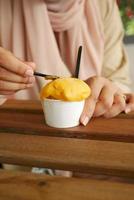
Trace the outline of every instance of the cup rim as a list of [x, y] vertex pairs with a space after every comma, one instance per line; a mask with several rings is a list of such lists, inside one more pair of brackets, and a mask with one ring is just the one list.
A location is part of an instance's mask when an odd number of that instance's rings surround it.
[[44, 98], [43, 101], [60, 101], [62, 100], [54, 99]]
[[82, 102], [86, 100], [76, 101], [67, 101], [55, 99], [44, 98], [43, 100], [42, 98], [42, 101], [46, 101], [53, 102], [51, 101], [56, 102], [71, 102], [69, 103], [73, 102], [71, 103], [78, 102]]

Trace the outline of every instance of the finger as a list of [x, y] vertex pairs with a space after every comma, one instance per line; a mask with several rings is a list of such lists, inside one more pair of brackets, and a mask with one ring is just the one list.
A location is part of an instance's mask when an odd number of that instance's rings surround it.
[[6, 69], [22, 76], [33, 76], [33, 69], [28, 65], [18, 59], [10, 52], [0, 47], [0, 65], [4, 67]]
[[91, 78], [86, 81], [87, 83], [90, 87], [92, 92], [91, 91], [91, 96], [87, 99], [86, 99], [83, 111], [81, 116], [80, 121], [85, 127], [93, 115], [95, 109], [96, 103], [100, 94], [101, 91], [104, 85], [104, 79], [97, 77], [98, 78], [94, 77], [93, 77]]
[[18, 83], [14, 83], [6, 81], [0, 80], [0, 91], [16, 91], [28, 88], [33, 86], [33, 84]]
[[125, 111], [126, 114], [132, 111], [134, 111], [134, 94], [125, 94], [126, 96], [126, 104], [127, 102], [126, 106]]
[[33, 70], [35, 70], [36, 66], [37, 65], [33, 62], [31, 62], [25, 61], [24, 63], [31, 67], [32, 67]]
[[95, 78], [97, 77], [94, 77], [90, 78], [86, 83], [90, 86], [92, 93], [91, 91], [91, 96], [89, 96], [95, 100], [95, 101], [99, 99], [98, 98], [102, 89], [104, 85], [104, 79], [100, 77]]
[[103, 79], [94, 77], [93, 77], [89, 79], [88, 78], [87, 83], [90, 87], [92, 92], [91, 91], [91, 96], [87, 99], [86, 99], [83, 111], [81, 116], [80, 121], [85, 127], [93, 115], [95, 109], [96, 103], [98, 99], [100, 93], [104, 84], [104, 83]]
[[34, 83], [35, 81], [35, 77], [30, 76], [26, 77], [21, 76], [6, 70], [7, 69], [5, 69], [1, 67], [0, 68], [0, 80], [9, 81], [19, 83]]
[[13, 91], [0, 91], [0, 95], [12, 95], [16, 92]]
[[109, 112], [108, 110], [104, 115], [104, 117], [109, 118], [115, 117], [116, 116], [120, 113], [125, 110], [126, 103], [124, 98], [122, 94], [116, 94], [114, 97], [114, 103], [110, 109], [109, 108]]
[[94, 112], [94, 116], [97, 117], [102, 115], [107, 111], [110, 109], [113, 104], [114, 98], [115, 89], [113, 88], [111, 88], [107, 86], [105, 86], [102, 90], [100, 94], [99, 99], [96, 105], [95, 111]]
[[81, 116], [80, 119], [81, 125], [82, 123], [85, 127], [90, 120], [93, 115], [96, 103], [94, 99], [95, 98], [90, 97], [92, 98], [87, 99], [85, 102], [84, 108]]

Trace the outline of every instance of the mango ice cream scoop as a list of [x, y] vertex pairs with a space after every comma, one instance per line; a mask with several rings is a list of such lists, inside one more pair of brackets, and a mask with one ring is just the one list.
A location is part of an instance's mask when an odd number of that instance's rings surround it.
[[40, 96], [43, 108], [45, 119], [46, 124], [49, 126], [57, 128], [66, 128], [78, 126], [80, 122], [80, 120], [79, 120], [83, 110], [85, 102], [85, 99], [89, 97], [91, 93], [91, 90], [87, 84], [83, 81], [79, 79], [75, 78], [59, 78], [50, 82], [43, 87], [40, 93]]
[[59, 78], [55, 80], [50, 82], [43, 87], [40, 93], [40, 97], [42, 100], [46, 98], [49, 99], [53, 99], [65, 101], [80, 101], [84, 100], [90, 96], [91, 92], [91, 90], [87, 84], [83, 81], [79, 79], [75, 78]]

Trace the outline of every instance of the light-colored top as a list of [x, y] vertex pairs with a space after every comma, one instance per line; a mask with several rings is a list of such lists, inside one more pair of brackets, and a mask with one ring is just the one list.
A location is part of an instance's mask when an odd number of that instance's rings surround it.
[[[115, 0], [77, 0], [59, 1], [59, 3], [49, 3], [52, 1], [38, 0], [34, 0], [30, 1], [26, 0], [0, 0], [0, 45], [14, 53], [19, 58], [26, 61], [34, 61], [37, 66], [37, 71], [48, 74], [67, 76], [73, 75], [74, 73], [76, 62], [76, 58], [79, 45], [83, 46], [82, 58], [79, 77], [84, 80], [95, 75], [101, 75], [115, 82], [125, 91], [129, 91], [129, 84], [128, 63], [122, 42], [124, 33], [118, 9]], [[30, 98], [38, 98], [40, 88], [44, 82], [44, 78], [37, 78], [37, 84], [31, 89], [18, 92], [15, 96], [15, 98], [27, 99]]]

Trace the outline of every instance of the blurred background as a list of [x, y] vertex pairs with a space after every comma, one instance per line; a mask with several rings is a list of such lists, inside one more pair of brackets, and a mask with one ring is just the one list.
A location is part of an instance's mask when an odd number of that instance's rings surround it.
[[127, 50], [130, 62], [130, 74], [132, 78], [133, 81], [132, 86], [134, 92], [134, 0], [117, 0], [118, 5], [120, 10], [120, 14], [122, 18], [123, 23], [125, 31], [125, 35], [124, 42], [126, 47], [126, 51]]

